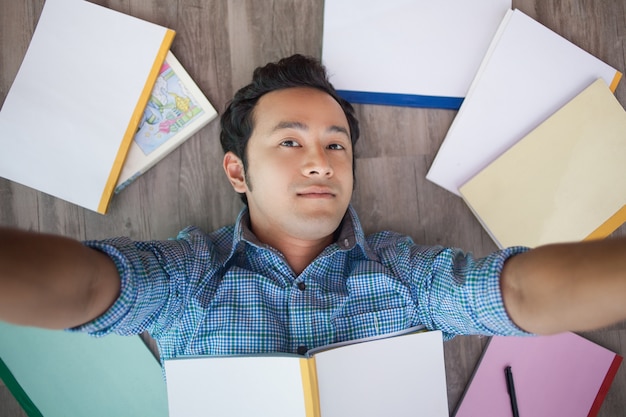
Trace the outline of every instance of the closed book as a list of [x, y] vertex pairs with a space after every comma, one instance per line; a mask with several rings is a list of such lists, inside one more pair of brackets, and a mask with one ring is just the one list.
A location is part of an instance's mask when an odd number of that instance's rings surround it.
[[505, 375], [505, 369], [510, 366], [519, 416], [546, 417], [564, 416], [571, 417], [593, 417], [597, 415], [621, 363], [623, 358], [619, 355], [593, 342], [573, 333], [568, 332], [549, 336], [525, 337], [509, 337], [495, 336], [490, 339], [453, 417], [512, 416], [512, 408]]
[[102, 214], [106, 212], [130, 145], [174, 35], [171, 30], [83, 0], [47, 0], [25, 56], [0, 112], [0, 176]]
[[417, 107], [458, 109], [502, 19], [511, 6], [511, 0], [475, 0], [470, 2], [462, 0], [387, 0], [382, 2], [374, 0], [325, 0], [324, 9], [322, 60], [328, 69], [331, 81], [342, 97], [353, 103], [376, 104]]
[[460, 188], [463, 198], [499, 247], [522, 245], [531, 247], [558, 242], [587, 240], [606, 237], [626, 221], [626, 179], [623, 158], [626, 153], [626, 113], [603, 80], [599, 79], [494, 161]]
[[601, 77], [614, 92], [622, 74], [618, 71], [518, 10], [511, 10], [503, 20], [459, 110], [427, 174], [427, 179], [455, 194], [460, 196], [459, 187], [573, 98], [586, 87]]
[[0, 377], [21, 406], [28, 417], [59, 417], [78, 416], [101, 417], [121, 416], [130, 417], [168, 417], [165, 383], [160, 365], [152, 353], [146, 346], [139, 336], [127, 336], [111, 335], [96, 338], [87, 334], [20, 326], [0, 322]]

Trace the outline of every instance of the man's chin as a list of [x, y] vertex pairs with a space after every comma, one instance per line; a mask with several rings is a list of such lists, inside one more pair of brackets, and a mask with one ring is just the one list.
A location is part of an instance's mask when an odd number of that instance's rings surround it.
[[311, 239], [311, 240], [323, 238], [333, 234], [339, 226], [345, 214], [345, 209], [343, 213], [341, 213], [336, 210], [331, 211], [325, 210], [316, 210], [298, 216], [298, 220], [301, 237]]

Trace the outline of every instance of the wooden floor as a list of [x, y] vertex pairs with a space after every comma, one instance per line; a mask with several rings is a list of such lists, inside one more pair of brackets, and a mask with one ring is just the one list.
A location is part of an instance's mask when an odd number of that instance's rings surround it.
[[[159, 239], [171, 237], [184, 226], [194, 224], [209, 230], [231, 223], [240, 209], [240, 202], [223, 176], [221, 165], [222, 154], [218, 142], [219, 122], [214, 121], [154, 168], [113, 199], [109, 213], [104, 217], [0, 178], [0, 224], [66, 235], [80, 239], [127, 235], [135, 239]], [[353, 200], [367, 232], [389, 229], [409, 234], [419, 243], [457, 246], [482, 256], [496, 248], [460, 199], [425, 180], [425, 175], [455, 115], [455, 111], [372, 106], [356, 106], [362, 129], [362, 137], [357, 147], [357, 187]], [[323, 0], [97, 0], [99, 4], [175, 29], [177, 33], [172, 50], [220, 113], [237, 89], [248, 82], [255, 67], [297, 52], [319, 57], [321, 53]], [[513, 0], [514, 6], [621, 71], [626, 70], [626, 0]], [[43, 0], [0, 0], [0, 104], [4, 100], [25, 53], [43, 5]], [[454, 410], [487, 338], [467, 335], [445, 343], [450, 411]], [[626, 415], [626, 366], [622, 366], [600, 412], [603, 417]], [[586, 333], [587, 337], [615, 351], [626, 354], [626, 323], [605, 330]], [[4, 385], [0, 384], [0, 417], [25, 416]], [[626, 106], [626, 81], [622, 81], [616, 93], [621, 104]], [[626, 235], [624, 225], [615, 234]]]

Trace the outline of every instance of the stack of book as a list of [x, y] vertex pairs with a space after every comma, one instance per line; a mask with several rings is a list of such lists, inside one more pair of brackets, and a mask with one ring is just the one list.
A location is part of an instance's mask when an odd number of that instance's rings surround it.
[[626, 114], [613, 94], [622, 74], [519, 11], [510, 10], [506, 15], [474, 79], [462, 106], [449, 130], [427, 175], [427, 179], [462, 197], [499, 247], [518, 245], [533, 247], [549, 243], [606, 237], [626, 220], [626, 179], [619, 156], [626, 152]]
[[[438, 2], [420, 1], [359, 2], [355, 0], [325, 0], [322, 57], [340, 94], [349, 101], [358, 103], [459, 109], [427, 175], [427, 179], [463, 198], [498, 246], [523, 245], [533, 247], [548, 243], [606, 237], [626, 221], [626, 179], [617, 156], [623, 155], [626, 138], [623, 109], [612, 95], [623, 74], [518, 10], [512, 10], [509, 0], [486, 0], [475, 2], [448, 0]], [[529, 145], [512, 146], [521, 141], [537, 143]]]
[[175, 31], [81, 0], [47, 0], [25, 57], [0, 112], [0, 149], [0, 176], [100, 213], [105, 213], [113, 194], [153, 165], [216, 116], [216, 112], [169, 50]]

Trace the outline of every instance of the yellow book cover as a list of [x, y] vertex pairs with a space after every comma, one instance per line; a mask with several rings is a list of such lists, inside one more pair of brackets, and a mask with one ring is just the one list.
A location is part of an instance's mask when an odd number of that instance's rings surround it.
[[466, 183], [460, 189], [463, 198], [499, 247], [522, 245], [533, 247], [556, 242], [573, 241], [606, 237], [626, 221], [626, 171], [623, 160], [626, 153], [626, 113], [605, 82], [599, 79], [555, 113], [539, 126]]

